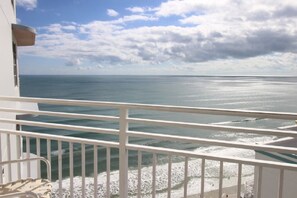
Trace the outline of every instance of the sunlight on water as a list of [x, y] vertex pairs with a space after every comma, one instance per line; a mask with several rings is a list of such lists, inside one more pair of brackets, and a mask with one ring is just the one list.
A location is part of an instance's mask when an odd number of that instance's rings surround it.
[[[100, 101], [134, 102], [139, 103], [176, 105], [220, 108], [243, 109], [290, 112], [297, 112], [296, 100], [297, 96], [297, 77], [284, 78], [272, 77], [196, 77], [174, 76], [158, 76], [152, 77], [144, 76], [21, 76], [21, 96], [43, 97], [71, 99], [80, 99]], [[131, 117], [149, 117], [173, 120], [218, 124], [222, 125], [241, 126], [264, 128], [273, 128], [293, 124], [286, 121], [278, 121], [272, 122], [268, 119], [263, 119], [208, 116], [200, 116], [173, 114], [166, 114], [140, 111], [131, 113]], [[181, 134], [193, 137], [212, 138], [250, 143], [260, 143], [272, 141], [276, 137], [265, 137], [257, 135], [233, 133], [194, 131], [187, 130], [165, 129], [156, 127], [130, 126], [134, 130], [153, 132], [160, 132], [177, 135]], [[255, 152], [228, 148], [185, 145], [173, 144], [177, 148], [192, 150], [199, 152], [223, 156], [253, 158]], [[172, 187], [173, 197], [179, 197], [183, 194], [184, 172], [184, 162], [179, 158], [172, 164]], [[200, 192], [199, 188], [201, 175], [200, 160], [192, 159], [189, 162], [189, 173], [188, 190], [189, 194], [196, 194]], [[75, 113], [114, 115], [116, 111], [108, 109], [95, 109], [41, 105], [40, 110], [77, 112]], [[156, 187], [159, 197], [166, 197], [167, 183], [167, 169], [166, 158], [162, 157], [157, 168], [157, 178]], [[99, 122], [94, 123], [83, 120], [51, 118], [39, 116], [32, 120], [46, 121], [64, 124], [92, 125], [101, 127], [116, 128], [116, 124]], [[218, 187], [218, 162], [207, 161], [205, 190], [208, 191]], [[142, 187], [143, 197], [150, 197], [152, 182], [152, 167], [150, 163], [144, 163], [142, 167]], [[224, 183], [226, 187], [236, 184], [237, 164], [225, 163], [224, 168]], [[30, 130], [47, 133], [69, 135], [73, 135], [77, 137], [96, 138], [94, 134], [65, 131], [57, 131], [50, 129], [40, 129], [32, 127]], [[131, 162], [129, 173], [129, 193], [131, 197], [136, 196], [137, 188], [137, 170]], [[100, 168], [98, 178], [98, 197], [105, 197], [106, 176], [105, 168]], [[118, 170], [114, 167], [111, 173], [111, 195], [118, 195]], [[253, 167], [245, 166], [243, 170], [243, 182], [253, 181]], [[86, 179], [86, 197], [93, 197], [93, 178], [90, 174]], [[159, 146], [167, 146], [166, 142], [142, 139], [133, 141], [140, 144]], [[81, 190], [81, 177], [76, 176], [74, 180], [75, 195], [80, 198]], [[64, 170], [63, 188], [67, 194], [70, 184], [68, 171]], [[66, 144], [63, 148], [63, 156], [70, 155]], [[57, 151], [53, 144], [52, 157], [57, 157]], [[110, 136], [101, 135], [100, 138], [111, 140]], [[54, 182], [54, 189], [58, 189], [58, 182]], [[91, 164], [93, 159], [87, 159], [87, 163]], [[46, 156], [45, 149], [40, 151]], [[53, 169], [57, 169], [54, 164]], [[79, 153], [80, 149], [76, 148]]]

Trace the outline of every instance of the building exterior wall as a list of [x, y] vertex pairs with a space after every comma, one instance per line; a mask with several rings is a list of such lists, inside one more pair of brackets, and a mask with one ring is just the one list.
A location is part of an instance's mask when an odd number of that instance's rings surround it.
[[[0, 3], [0, 65], [0, 96], [19, 96], [19, 87], [15, 86], [14, 71], [13, 46], [12, 23], [16, 23], [15, 2], [14, 0], [1, 0]], [[11, 148], [11, 159], [15, 159], [18, 158], [16, 150], [16, 137], [12, 135], [8, 136], [5, 133], [0, 135], [1, 141], [1, 160], [7, 160], [8, 157], [7, 152], [7, 138], [11, 139], [10, 140]], [[0, 118], [11, 119], [16, 119], [16, 115], [13, 113], [6, 113], [0, 112]], [[15, 108], [17, 103], [13, 102], [4, 102], [0, 101], [0, 106], [8, 108]], [[17, 127], [13, 124], [6, 124], [0, 123], [0, 129], [10, 129], [14, 130]], [[7, 171], [5, 170], [0, 170], [1, 172], [4, 171], [4, 179]]]
[[19, 88], [14, 85], [14, 81], [13, 58], [13, 51], [12, 47], [13, 39], [11, 24], [16, 23], [15, 8], [11, 2], [13, 2], [9, 0], [2, 0], [0, 3], [1, 8], [0, 13], [0, 36], [1, 40], [0, 49], [0, 91], [1, 95], [16, 96], [20, 95], [19, 94]]

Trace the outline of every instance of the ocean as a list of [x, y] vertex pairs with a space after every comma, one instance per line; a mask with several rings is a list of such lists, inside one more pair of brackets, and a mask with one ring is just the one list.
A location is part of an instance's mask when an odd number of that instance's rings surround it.
[[240, 109], [249, 109], [296, 112], [297, 108], [295, 104], [297, 96], [296, 88], [297, 84], [297, 77], [223, 77], [201, 76], [26, 76], [21, 76], [21, 95], [25, 96], [71, 99], [78, 99], [102, 101], [127, 102], [136, 103], [178, 105], [189, 106]]
[[[27, 76], [21, 76], [21, 96], [85, 100], [106, 101], [153, 104], [235, 109], [271, 111], [284, 112], [297, 112], [297, 77], [276, 77], [216, 76], [61, 76]], [[130, 117], [162, 119], [239, 126], [266, 128], [275, 128], [293, 124], [294, 122], [278, 120], [260, 119], [222, 116], [186, 115], [138, 111], [131, 111]], [[275, 137], [268, 137], [250, 134], [234, 134], [219, 132], [205, 132], [197, 130], [184, 130], [168, 128], [137, 125], [131, 125], [129, 130], [150, 132], [154, 133], [159, 132], [167, 134], [182, 135], [193, 137], [213, 138], [233, 141], [250, 142], [256, 142], [261, 143], [275, 139]], [[133, 143], [189, 150], [197, 152], [210, 153], [227, 156], [244, 157], [251, 158], [255, 155], [253, 151], [248, 152], [239, 149], [212, 147], [189, 144], [173, 144], [169, 142], [135, 138], [130, 140]], [[118, 115], [115, 110], [107, 108], [92, 108], [65, 106], [54, 106], [42, 104], [38, 107], [42, 110], [71, 112], [91, 114]], [[68, 124], [104, 127], [109, 128], [119, 128], [116, 123], [97, 122], [65, 118], [54, 118], [42, 116], [28, 118], [32, 120]], [[39, 128], [35, 127], [24, 127], [24, 130], [36, 131], [42, 133], [56, 134], [69, 136], [116, 141], [118, 137], [88, 133]], [[183, 178], [183, 159], [175, 158], [173, 166], [175, 175], [173, 179], [176, 193], [182, 188]], [[189, 191], [195, 191], [199, 177], [199, 162], [193, 160], [188, 163], [191, 170], [189, 174], [192, 179], [189, 183]], [[129, 162], [131, 177], [130, 191], [131, 196], [136, 193], [135, 184], [132, 180], [136, 173], [137, 153], [130, 152]], [[115, 186], [117, 181], [118, 160], [117, 151], [111, 150], [112, 159], [111, 164], [112, 176], [111, 181]], [[151, 155], [146, 153], [143, 157], [143, 175], [146, 175], [147, 182], [151, 181], [150, 177], [151, 165]], [[166, 156], [158, 156], [158, 178], [166, 178]], [[52, 150], [53, 178], [57, 180], [57, 143], [52, 143]], [[87, 147], [87, 175], [92, 182], [92, 156]], [[105, 158], [101, 157], [99, 161], [99, 176], [105, 176]], [[68, 165], [65, 163], [63, 171], [64, 185], [69, 183], [69, 174]], [[161, 194], [166, 191], [166, 183], [161, 179], [158, 183], [157, 190]], [[63, 162], [67, 163], [68, 151], [68, 144], [63, 145]], [[233, 176], [234, 164], [229, 164], [229, 178]], [[246, 168], [245, 176], [252, 176], [253, 168]], [[76, 176], [80, 175], [81, 167], [77, 164], [74, 171]], [[41, 152], [46, 157], [46, 146], [44, 141]], [[148, 194], [150, 190], [149, 184], [142, 189]], [[213, 186], [216, 180], [209, 178], [209, 186]], [[218, 165], [214, 163], [208, 166], [210, 171]], [[32, 141], [30, 150], [34, 150], [36, 145]], [[104, 156], [105, 150], [99, 150], [99, 155]], [[75, 148], [80, 151], [80, 145]], [[113, 190], [115, 195], [117, 190]]]

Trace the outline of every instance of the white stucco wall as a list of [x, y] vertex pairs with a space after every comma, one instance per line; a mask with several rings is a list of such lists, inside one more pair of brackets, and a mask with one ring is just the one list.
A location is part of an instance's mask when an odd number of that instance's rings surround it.
[[[15, 10], [15, 6], [12, 5], [11, 0], [1, 0], [0, 3], [0, 63], [0, 96], [19, 96], [19, 87], [14, 86], [13, 62], [12, 39], [12, 31], [11, 24], [16, 22]], [[2, 160], [7, 160], [7, 137], [5, 134], [1, 134], [0, 139], [1, 137], [1, 148]], [[9, 138], [11, 139], [12, 159], [16, 159], [17, 158], [15, 150], [16, 146], [16, 139], [14, 135]], [[13, 113], [4, 113], [0, 112], [0, 118], [15, 119], [16, 115]], [[13, 108], [17, 106], [15, 102], [0, 102], [0, 107], [11, 107]], [[15, 129], [15, 125], [10, 124], [6, 124], [0, 123], [0, 129]], [[5, 169], [3, 173], [7, 172]]]
[[0, 49], [0, 94], [2, 95], [16, 96], [18, 93], [19, 88], [14, 86], [13, 65], [12, 41], [12, 33], [11, 24], [16, 22], [15, 12], [10, 0], [1, 0], [0, 3], [1, 10], [0, 11], [0, 38], [1, 42]]

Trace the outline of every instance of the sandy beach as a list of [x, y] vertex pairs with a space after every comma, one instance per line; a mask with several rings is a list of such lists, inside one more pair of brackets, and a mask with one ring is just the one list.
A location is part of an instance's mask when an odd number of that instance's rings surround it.
[[[222, 193], [223, 191], [222, 197], [220, 197], [221, 198], [237, 198], [237, 186], [232, 186], [230, 187], [223, 188], [223, 189]], [[205, 192], [204, 194], [204, 198], [216, 198], [220, 198], [218, 197], [218, 190], [211, 190], [213, 191]], [[197, 195], [191, 195], [187, 197], [189, 198], [200, 198], [200, 194], [195, 194]], [[244, 187], [244, 185], [242, 185], [242, 190]]]

